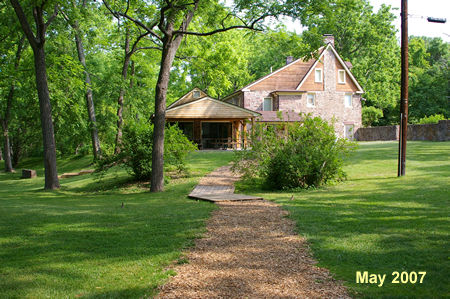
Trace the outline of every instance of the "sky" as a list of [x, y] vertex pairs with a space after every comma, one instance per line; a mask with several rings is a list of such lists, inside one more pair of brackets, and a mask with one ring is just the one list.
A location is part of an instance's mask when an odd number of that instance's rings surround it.
[[[445, 42], [450, 42], [450, 0], [408, 0], [408, 15], [409, 13], [408, 32], [409, 36], [413, 35], [416, 36], [441, 37]], [[374, 11], [378, 11], [381, 4], [391, 5], [392, 8], [398, 8], [398, 10], [393, 10], [392, 13], [398, 17], [394, 23], [398, 31], [397, 35], [400, 39], [400, 8], [401, 0], [369, 0], [370, 4], [374, 7]], [[302, 32], [300, 23], [298, 21], [294, 22], [286, 19], [285, 24], [289, 30], [298, 32], [298, 33]], [[437, 23], [430, 23], [425, 19], [428, 17], [445, 18], [448, 20], [445, 24]]]

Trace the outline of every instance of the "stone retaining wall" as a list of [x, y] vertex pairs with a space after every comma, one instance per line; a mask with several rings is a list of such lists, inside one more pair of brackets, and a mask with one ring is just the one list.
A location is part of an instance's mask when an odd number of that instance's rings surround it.
[[[450, 120], [443, 120], [435, 124], [412, 125], [408, 125], [407, 139], [410, 140], [439, 141], [450, 141], [450, 131], [449, 133]], [[399, 140], [399, 128], [398, 124], [393, 126], [384, 126], [363, 128], [359, 128], [356, 132], [356, 140], [361, 141], [376, 141]]]

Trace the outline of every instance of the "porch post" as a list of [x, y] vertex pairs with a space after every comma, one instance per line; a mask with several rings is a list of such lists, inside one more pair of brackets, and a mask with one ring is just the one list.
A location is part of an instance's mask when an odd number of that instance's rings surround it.
[[194, 120], [193, 129], [193, 131], [194, 143], [195, 141], [198, 145], [199, 149], [202, 149], [201, 131], [201, 121], [199, 120]]
[[248, 148], [247, 147], [247, 124], [245, 118], [243, 121], [243, 129], [244, 145], [244, 149]]
[[253, 116], [251, 119], [252, 125], [252, 129], [251, 127], [252, 133], [252, 138], [254, 138], [255, 130], [255, 120]]
[[240, 131], [241, 130], [240, 121], [238, 121], [240, 120], [236, 121], [236, 136], [237, 144], [237, 148], [241, 148]]

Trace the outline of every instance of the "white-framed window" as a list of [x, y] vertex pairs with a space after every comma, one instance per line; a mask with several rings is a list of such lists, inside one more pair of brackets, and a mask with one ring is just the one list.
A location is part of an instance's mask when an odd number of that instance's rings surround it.
[[199, 93], [201, 92], [197, 90], [193, 92], [193, 97], [195, 98], [199, 98], [201, 94]]
[[352, 105], [352, 94], [345, 94], [344, 97], [344, 103], [345, 107], [350, 107], [351, 109]]
[[346, 139], [353, 140], [354, 138], [354, 125], [352, 124], [345, 124], [344, 127], [344, 136]]
[[263, 111], [273, 111], [273, 99], [269, 97], [270, 98], [264, 98], [263, 107]]
[[318, 68], [316, 69], [315, 70], [315, 82], [318, 83], [322, 83], [323, 81], [323, 70]]
[[345, 70], [341, 69], [339, 69], [338, 72], [338, 83], [341, 84], [345, 84], [346, 82], [346, 74]]
[[315, 107], [316, 102], [315, 99], [315, 94], [307, 94], [307, 107]]

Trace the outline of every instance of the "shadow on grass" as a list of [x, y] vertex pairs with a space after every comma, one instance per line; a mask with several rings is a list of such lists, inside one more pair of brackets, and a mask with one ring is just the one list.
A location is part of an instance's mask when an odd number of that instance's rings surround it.
[[[396, 157], [396, 143], [362, 144], [348, 164], [349, 180], [342, 183], [317, 189], [298, 192], [288, 192], [264, 191], [245, 184], [239, 188], [277, 202], [290, 212], [290, 217], [297, 222], [298, 232], [307, 238], [320, 265], [330, 269], [338, 279], [344, 279], [358, 297], [378, 298], [382, 297], [439, 298], [448, 296], [448, 278], [450, 274], [450, 263], [448, 259], [449, 245], [449, 191], [448, 178], [450, 174], [450, 167], [448, 157], [449, 143], [414, 142], [409, 145], [409, 152], [406, 177], [400, 178], [395, 177]], [[393, 271], [427, 271], [423, 284], [391, 284]], [[386, 282], [383, 286], [355, 284], [355, 271], [367, 271], [378, 274], [387, 274]], [[293, 194], [295, 200], [289, 200]]]
[[91, 174], [61, 180], [62, 189], [54, 191], [43, 191], [44, 178], [40, 177], [29, 180], [18, 181], [15, 175], [0, 175], [0, 297], [26, 297], [32, 295], [38, 297], [75, 297], [80, 294], [84, 297], [114, 297], [118, 298], [127, 297], [137, 298], [154, 294], [157, 287], [170, 275], [163, 269], [179, 256], [182, 249], [189, 245], [204, 231], [204, 223], [215, 206], [209, 203], [189, 200], [186, 196], [195, 185], [197, 178], [216, 167], [224, 164], [229, 158], [205, 159], [199, 154], [193, 157], [200, 163], [199, 168], [195, 168], [196, 178], [183, 178], [172, 181], [161, 194], [146, 192], [144, 188], [131, 184], [134, 193], [127, 193], [132, 178], [123, 171], [116, 174], [109, 174], [100, 180], [95, 180]]

